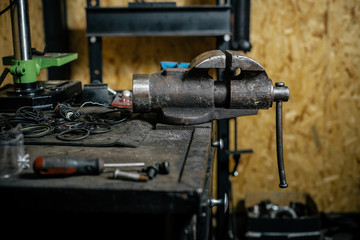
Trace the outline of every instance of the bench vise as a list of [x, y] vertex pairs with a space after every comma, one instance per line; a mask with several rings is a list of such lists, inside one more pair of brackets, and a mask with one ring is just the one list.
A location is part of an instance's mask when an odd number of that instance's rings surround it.
[[[180, 124], [184, 125], [204, 123], [212, 120], [232, 118], [241, 116], [256, 115], [259, 109], [267, 109], [271, 107], [273, 102], [278, 100], [287, 101], [289, 97], [289, 89], [281, 84], [273, 85], [262, 66], [254, 60], [235, 51], [228, 50], [224, 53], [219, 50], [213, 50], [201, 54], [192, 60], [188, 68], [168, 68], [154, 74], [134, 74], [133, 79], [133, 111], [138, 113], [151, 112], [159, 112], [162, 122], [170, 124]], [[215, 69], [232, 70], [240, 69], [240, 74], [224, 81], [216, 81], [208, 74], [210, 69]]]
[[[280, 179], [280, 187], [287, 187], [284, 168], [282, 138], [282, 102], [289, 100], [289, 90], [284, 83], [279, 82], [274, 85], [262, 66], [254, 60], [236, 51], [228, 50], [224, 52], [217, 50], [212, 50], [201, 54], [194, 58], [187, 68], [168, 68], [153, 74], [133, 74], [133, 111], [136, 113], [155, 112], [159, 113], [161, 123], [185, 125], [197, 124], [217, 120], [257, 114], [259, 109], [269, 109], [276, 101], [276, 125], [277, 143], [278, 163]], [[215, 69], [229, 73], [233, 73], [240, 69], [240, 74], [228, 74], [227, 79], [215, 80], [208, 74], [211, 69]]]

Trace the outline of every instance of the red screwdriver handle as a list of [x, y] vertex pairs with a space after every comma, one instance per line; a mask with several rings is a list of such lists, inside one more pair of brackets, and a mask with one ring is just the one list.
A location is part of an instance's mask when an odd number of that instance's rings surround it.
[[33, 166], [33, 169], [36, 174], [41, 175], [49, 175], [47, 176], [56, 175], [64, 175], [62, 176], [71, 175], [98, 175], [102, 173], [104, 169], [104, 162], [100, 159], [76, 159], [72, 157], [48, 157], [40, 156], [35, 159]]

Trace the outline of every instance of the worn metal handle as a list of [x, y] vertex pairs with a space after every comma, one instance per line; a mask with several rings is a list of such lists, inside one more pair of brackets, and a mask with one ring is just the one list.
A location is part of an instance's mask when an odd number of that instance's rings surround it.
[[[283, 141], [282, 120], [282, 100], [277, 98], [276, 103], [276, 133], [277, 151], [277, 155], [278, 167], [280, 183], [279, 186], [280, 188], [284, 188], [288, 187], [286, 180], [283, 152]], [[284, 83], [279, 82], [274, 85], [277, 87], [285, 87]]]

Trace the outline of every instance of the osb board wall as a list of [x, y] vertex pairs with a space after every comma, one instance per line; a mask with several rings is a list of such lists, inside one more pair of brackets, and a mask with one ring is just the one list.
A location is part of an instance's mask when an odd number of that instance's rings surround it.
[[[279, 191], [276, 160], [275, 119], [274, 109], [262, 110], [255, 116], [238, 118], [238, 149], [253, 149], [255, 154], [243, 154], [238, 169], [239, 175], [231, 179], [233, 183], [234, 202], [242, 200], [248, 192], [275, 191], [306, 192], [312, 196], [321, 211], [360, 211], [360, 149], [359, 145], [360, 95], [360, 46], [360, 2], [355, 0], [306, 0], [300, 1], [252, 0], [251, 17], [251, 41], [254, 47], [248, 55], [264, 66], [270, 78], [274, 81], [284, 81], [290, 89], [290, 101], [284, 104], [284, 148], [285, 164], [289, 189]], [[113, 89], [131, 89], [132, 75], [138, 73], [153, 73], [159, 70], [159, 61], [189, 61], [198, 54], [215, 47], [215, 40], [211, 38], [139, 38], [128, 37], [124, 38], [103, 38], [104, 81]], [[86, 0], [67, 0], [67, 22], [70, 30], [71, 44], [71, 51], [79, 53], [79, 58], [71, 64], [71, 79], [89, 83], [85, 12]], [[31, 25], [32, 46], [43, 50], [43, 30], [40, 0], [29, 1]], [[1, 56], [12, 54], [10, 15], [6, 13], [0, 17]], [[177, 5], [214, 4], [212, 0], [178, 0]], [[128, 1], [102, 0], [101, 6], [126, 6]], [[7, 1], [0, 1], [1, 10], [7, 5]], [[231, 149], [235, 148], [232, 140]]]
[[[248, 54], [262, 64], [273, 81], [283, 81], [290, 87], [290, 101], [283, 104], [284, 140], [285, 165], [289, 187], [284, 191], [307, 192], [314, 198], [320, 210], [329, 211], [360, 211], [360, 134], [359, 130], [360, 108], [360, 1], [331, 1], [327, 0], [313, 1], [268, 1], [252, 0], [251, 32], [252, 51]], [[238, 118], [238, 148], [243, 149], [252, 148], [255, 154], [243, 156], [239, 169], [239, 176], [233, 179], [234, 192], [236, 199], [243, 198], [247, 192], [262, 190], [267, 191], [279, 190], [276, 165], [275, 112], [272, 108], [268, 111], [261, 111], [258, 116]]]

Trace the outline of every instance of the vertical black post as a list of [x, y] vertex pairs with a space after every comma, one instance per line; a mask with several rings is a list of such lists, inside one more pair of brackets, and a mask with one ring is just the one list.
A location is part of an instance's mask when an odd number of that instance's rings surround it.
[[[229, 157], [228, 153], [229, 147], [229, 122], [228, 118], [223, 120], [218, 120], [218, 138], [223, 140], [223, 149], [218, 148], [217, 161], [217, 199], [223, 199], [228, 192], [230, 187], [229, 172]], [[228, 238], [229, 224], [229, 211], [224, 212], [223, 208], [218, 208], [216, 218], [216, 239], [220, 240], [224, 240]], [[225, 41], [224, 39], [228, 39], [224, 37], [217, 37], [217, 49], [224, 51], [230, 49], [230, 41]], [[218, 70], [218, 81], [225, 81], [230, 73]]]
[[234, 18], [233, 35], [233, 40], [232, 45], [233, 49], [237, 50], [241, 50], [245, 52], [247, 52], [251, 50], [252, 46], [250, 42], [250, 16], [251, 4], [251, 0], [232, 0], [232, 6]]
[[[90, 82], [93, 83], [94, 81], [101, 82], [102, 82], [102, 38], [98, 36], [89, 36], [88, 38], [89, 60], [90, 78]], [[100, 0], [87, 0], [87, 7], [100, 7]]]
[[88, 37], [89, 59], [90, 79], [91, 84], [95, 81], [103, 82], [102, 81], [102, 38], [100, 37], [99, 37], [92, 36]]
[[[233, 35], [231, 41], [224, 41], [229, 38], [218, 37], [217, 42], [217, 49], [224, 51], [229, 49], [236, 50], [241, 50], [246, 52], [251, 50], [250, 35], [250, 10], [251, 0], [231, 0], [233, 14], [234, 16], [234, 22], [232, 27]], [[229, 167], [229, 120], [218, 120], [218, 137], [223, 140], [223, 149], [218, 149], [217, 161], [217, 198], [223, 198], [225, 194], [232, 194], [231, 189], [231, 183], [229, 178], [230, 174]], [[221, 211], [221, 209], [217, 209], [216, 224], [216, 240], [225, 240], [230, 238], [231, 234], [236, 234], [236, 230], [234, 233], [230, 233], [230, 215], [229, 211], [225, 212]], [[234, 72], [224, 72], [218, 71], [218, 80], [223, 81], [234, 74]], [[233, 237], [237, 240], [237, 236], [231, 236]]]
[[[217, 198], [224, 198], [225, 194], [229, 194], [228, 193], [230, 187], [229, 176], [229, 157], [228, 153], [229, 145], [229, 138], [228, 140], [229, 132], [229, 120], [218, 120], [218, 135], [223, 141], [223, 149], [218, 149], [217, 164]], [[218, 208], [217, 211], [217, 222], [216, 220], [217, 228], [216, 235], [218, 240], [223, 239], [227, 239], [229, 227], [229, 213], [223, 211], [223, 208]]]
[[[52, 0], [50, 1], [46, 0], [42, 0], [43, 8], [44, 25], [45, 35], [45, 52], [54, 52], [65, 53], [69, 52], [69, 46], [68, 31], [66, 21], [66, 0]], [[70, 64], [65, 64], [62, 66], [52, 68], [48, 68], [48, 80], [66, 80], [70, 79]]]

